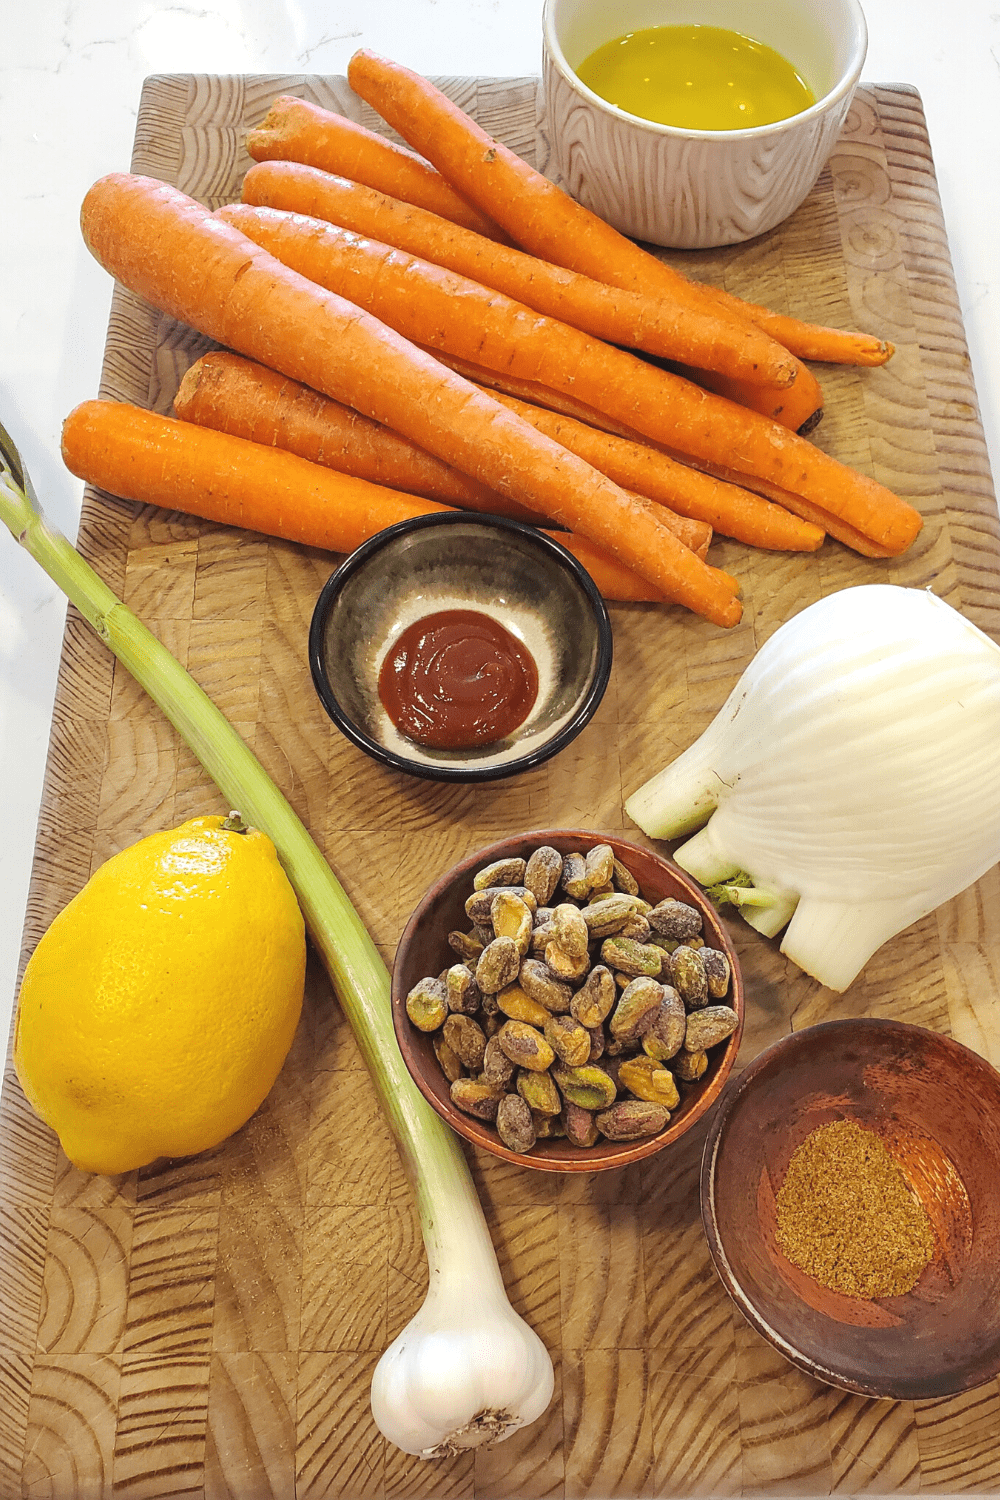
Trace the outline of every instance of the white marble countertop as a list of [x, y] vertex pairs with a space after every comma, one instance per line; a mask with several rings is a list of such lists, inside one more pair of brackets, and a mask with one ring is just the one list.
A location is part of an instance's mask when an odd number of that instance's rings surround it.
[[[85, 251], [78, 230], [78, 207], [90, 183], [110, 170], [127, 170], [142, 80], [157, 72], [301, 72], [343, 74], [353, 50], [368, 46], [427, 74], [524, 75], [539, 71], [541, 0], [253, 0], [116, 0], [80, 0], [72, 5], [42, 0], [7, 9], [0, 69], [0, 174], [6, 206], [0, 243], [0, 418], [19, 445], [45, 509], [58, 527], [75, 536], [83, 486], [61, 466], [58, 433], [72, 406], [97, 394], [111, 290], [110, 280]], [[922, 93], [985, 429], [996, 473], [1000, 464], [1000, 259], [997, 254], [1000, 196], [1000, 12], [984, 0], [863, 0], [870, 34], [864, 81], [912, 83]], [[0, 1034], [8, 1034], [65, 612], [64, 598], [3, 531], [0, 548]]]

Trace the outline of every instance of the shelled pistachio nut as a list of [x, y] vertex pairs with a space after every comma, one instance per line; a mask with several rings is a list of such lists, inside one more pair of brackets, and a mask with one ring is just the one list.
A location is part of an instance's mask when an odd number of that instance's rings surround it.
[[500, 1101], [496, 1116], [496, 1127], [502, 1142], [511, 1150], [520, 1154], [525, 1154], [533, 1148], [537, 1137], [531, 1110], [527, 1103], [517, 1094], [506, 1094]]
[[627, 1141], [657, 1134], [665, 1128], [670, 1118], [669, 1111], [661, 1105], [637, 1099], [622, 1101], [597, 1114], [595, 1120], [598, 1130], [609, 1139], [615, 1141]]
[[497, 1038], [504, 1052], [517, 1066], [535, 1071], [546, 1071], [556, 1059], [553, 1050], [540, 1031], [526, 1023], [512, 1020], [508, 1020], [497, 1033]]
[[496, 1120], [499, 1106], [505, 1095], [502, 1091], [495, 1089], [492, 1085], [470, 1077], [463, 1077], [451, 1083], [450, 1096], [456, 1107], [476, 1118], [492, 1123]]
[[617, 1093], [615, 1083], [604, 1069], [591, 1063], [577, 1068], [558, 1066], [553, 1069], [553, 1076], [560, 1092], [567, 1101], [586, 1109], [597, 1110], [606, 1107], [612, 1103]]
[[728, 1006], [708, 1006], [700, 1010], [694, 1012], [688, 1016], [684, 1046], [688, 1052], [695, 1053], [706, 1051], [732, 1035], [739, 1025], [737, 1013]]
[[523, 883], [526, 865], [524, 858], [513, 856], [491, 862], [476, 873], [473, 879], [473, 887], [476, 892], [489, 888], [516, 886]]

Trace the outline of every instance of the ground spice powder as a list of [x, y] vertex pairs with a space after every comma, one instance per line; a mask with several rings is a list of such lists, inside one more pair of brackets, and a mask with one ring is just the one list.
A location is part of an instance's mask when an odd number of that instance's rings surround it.
[[870, 1300], [904, 1293], [913, 1287], [933, 1253], [933, 1237], [929, 1217], [908, 1186], [902, 1171], [878, 1136], [846, 1119], [813, 1129], [793, 1154], [777, 1197], [777, 1240], [782, 1251], [793, 1264], [827, 1287], [844, 1294]]

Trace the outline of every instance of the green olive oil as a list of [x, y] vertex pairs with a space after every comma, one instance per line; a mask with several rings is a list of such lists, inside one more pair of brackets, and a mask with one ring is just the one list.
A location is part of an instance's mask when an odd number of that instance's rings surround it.
[[815, 102], [814, 94], [790, 62], [768, 46], [731, 30], [702, 25], [653, 27], [629, 33], [598, 48], [576, 71], [583, 83], [603, 99], [640, 118], [685, 129], [721, 131], [750, 128], [776, 122], [803, 111]]

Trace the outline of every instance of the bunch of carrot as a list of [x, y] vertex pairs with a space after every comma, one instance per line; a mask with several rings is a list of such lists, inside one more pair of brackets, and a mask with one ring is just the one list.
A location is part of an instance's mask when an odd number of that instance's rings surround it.
[[187, 373], [175, 401], [178, 422], [105, 402], [85, 403], [66, 423], [63, 454], [73, 472], [120, 494], [345, 552], [393, 521], [445, 505], [487, 510], [555, 527], [609, 598], [676, 601], [724, 626], [740, 619], [737, 582], [704, 560], [713, 529], [758, 546], [813, 551], [828, 532], [870, 556], [891, 556], [909, 546], [921, 525], [916, 511], [881, 486], [835, 462], [791, 430], [816, 416], [818, 388], [802, 357], [880, 364], [893, 352], [877, 340], [796, 323], [689, 282], [620, 236], [483, 133], [433, 86], [393, 64], [359, 52], [349, 69], [352, 85], [425, 159], [303, 101], [281, 97], [247, 144], [257, 163], [244, 179], [243, 202], [212, 213], [163, 183], [118, 173], [96, 184], [83, 204], [83, 233], [92, 252], [126, 287], [234, 351], [208, 355]]
[[[762, 545], [814, 547], [817, 527], [870, 557], [892, 556], [909, 546], [922, 524], [915, 510], [883, 487], [836, 463], [797, 435], [820, 415], [821, 392], [804, 359], [872, 366], [891, 358], [892, 345], [867, 335], [804, 323], [691, 281], [611, 228], [486, 133], [426, 79], [364, 50], [354, 55], [347, 74], [354, 90], [413, 148], [412, 152], [306, 101], [281, 95], [246, 143], [255, 163], [244, 177], [243, 204], [220, 212], [284, 262], [362, 304], [477, 384], [663, 456], [667, 454], [726, 483], [728, 503], [753, 490], [813, 528], [776, 543], [754, 534], [748, 515], [714, 521], [717, 530]], [[626, 348], [654, 356], [698, 380], [681, 379], [622, 352]], [[469, 212], [487, 221], [472, 227]]]
[[[388, 427], [468, 477], [590, 543], [646, 585], [642, 596], [679, 602], [724, 626], [740, 619], [737, 581], [707, 564], [664, 523], [658, 505], [628, 492], [354, 304], [293, 272], [210, 211], [165, 183], [128, 174], [111, 174], [89, 190], [82, 208], [83, 237], [94, 255], [118, 280], [161, 310], [241, 354]], [[113, 445], [110, 464], [102, 468], [96, 453], [108, 430], [91, 411], [93, 441], [64, 446], [72, 471], [126, 497], [170, 504], [164, 483], [177, 468], [170, 434], [156, 444], [146, 423], [142, 442]], [[278, 533], [295, 526], [300, 484], [278, 473], [264, 530]], [[217, 468], [203, 487], [190, 486], [175, 508], [206, 512], [221, 500]], [[254, 442], [260, 464], [283, 457]], [[184, 423], [188, 440], [196, 429]], [[637, 583], [625, 597], [636, 597]]]

